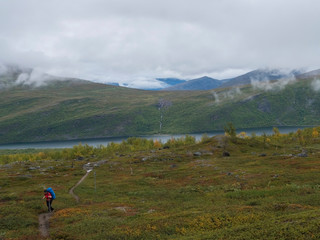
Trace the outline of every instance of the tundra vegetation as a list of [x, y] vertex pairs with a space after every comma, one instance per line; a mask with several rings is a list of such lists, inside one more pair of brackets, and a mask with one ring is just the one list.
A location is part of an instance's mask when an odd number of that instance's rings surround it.
[[[41, 199], [44, 187], [53, 187], [58, 198], [54, 201], [55, 212], [50, 219], [49, 239], [288, 239], [320, 239], [320, 127], [315, 127], [288, 134], [281, 134], [275, 127], [273, 135], [249, 136], [243, 132], [235, 136], [217, 136], [210, 138], [206, 135], [197, 143], [193, 137], [188, 136], [178, 139], [172, 139], [165, 143], [157, 141], [135, 138], [131, 138], [118, 144], [112, 143], [107, 146], [93, 147], [81, 144], [70, 149], [45, 150], [0, 150], [0, 239], [41, 239], [38, 229], [38, 215], [46, 211], [45, 203]], [[78, 204], [68, 191], [85, 173], [83, 166], [89, 162], [93, 170], [84, 181], [73, 191], [81, 198]], [[227, 128], [233, 135], [233, 127], [230, 123]]]

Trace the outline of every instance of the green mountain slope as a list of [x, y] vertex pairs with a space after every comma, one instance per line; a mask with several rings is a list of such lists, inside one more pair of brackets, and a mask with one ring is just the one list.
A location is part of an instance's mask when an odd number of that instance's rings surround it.
[[[213, 91], [162, 92], [146, 91], [99, 84], [86, 81], [72, 80], [52, 82], [46, 86], [35, 88], [20, 86], [0, 91], [0, 143], [44, 141], [54, 140], [105, 137], [116, 136], [128, 136], [159, 133], [160, 113], [163, 113], [161, 133], [179, 133], [206, 132], [223, 128], [227, 122], [232, 121], [237, 128], [243, 128], [279, 125], [319, 125], [320, 113], [320, 93], [312, 90], [312, 80], [307, 79], [288, 84], [285, 88], [271, 91], [255, 89], [248, 85], [238, 88], [217, 89]], [[158, 104], [161, 99], [171, 103], [159, 111]]]

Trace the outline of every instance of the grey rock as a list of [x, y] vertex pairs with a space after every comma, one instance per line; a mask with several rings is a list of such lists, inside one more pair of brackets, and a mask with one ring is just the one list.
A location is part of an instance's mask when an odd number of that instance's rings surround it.
[[195, 156], [201, 156], [202, 155], [201, 152], [196, 152], [192, 154]]
[[301, 153], [296, 155], [299, 157], [308, 157], [308, 154], [306, 153]]
[[35, 166], [37, 167], [29, 167], [29, 170], [35, 170], [40, 169], [40, 166]]
[[140, 160], [143, 162], [144, 162], [148, 160], [150, 158], [147, 157], [145, 157]]

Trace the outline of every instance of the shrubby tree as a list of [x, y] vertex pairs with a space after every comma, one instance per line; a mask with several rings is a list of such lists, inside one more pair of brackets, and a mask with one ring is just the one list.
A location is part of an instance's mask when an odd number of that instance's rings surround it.
[[226, 126], [224, 127], [225, 133], [226, 135], [232, 137], [230, 138], [235, 138], [236, 136], [236, 130], [233, 124], [231, 123], [233, 122], [228, 122]]

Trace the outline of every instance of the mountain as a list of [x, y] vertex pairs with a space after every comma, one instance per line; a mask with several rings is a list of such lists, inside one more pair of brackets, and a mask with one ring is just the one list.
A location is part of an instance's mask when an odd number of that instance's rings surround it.
[[259, 69], [247, 73], [243, 75], [228, 79], [220, 80], [214, 79], [206, 76], [196, 79], [191, 80], [172, 86], [161, 89], [167, 91], [174, 91], [195, 90], [207, 90], [219, 88], [224, 88], [233, 86], [237, 86], [249, 84], [253, 81], [270, 81], [299, 75], [301, 72], [297, 70], [287, 71], [276, 69]]
[[[159, 133], [159, 123], [162, 123], [161, 133], [179, 133], [206, 132], [223, 129], [227, 122], [233, 122], [236, 128], [244, 128], [274, 126], [290, 126], [315, 125], [319, 124], [320, 114], [320, 92], [313, 89], [314, 78], [307, 78], [290, 82], [285, 86], [271, 88], [267, 91], [246, 85], [238, 88], [223, 88], [207, 91], [146, 91], [95, 83], [78, 79], [71, 79], [52, 81], [48, 84], [37, 87], [22, 84], [0, 90], [0, 143], [45, 141], [123, 136], [134, 136]], [[8, 75], [3, 79], [10, 79]]]
[[252, 71], [240, 76], [233, 78], [229, 79], [225, 79], [223, 84], [219, 87], [227, 87], [243, 85], [249, 84], [253, 81], [259, 81], [259, 82], [276, 80], [284, 78], [286, 78], [294, 76], [301, 74], [302, 73], [298, 70], [285, 71], [278, 69], [258, 69], [253, 71]]
[[200, 78], [190, 80], [183, 83], [178, 84], [174, 86], [162, 89], [162, 90], [167, 91], [171, 91], [198, 90], [207, 90], [219, 87], [220, 86], [222, 82], [219, 80], [205, 76]]
[[316, 70], [311, 71], [301, 74], [297, 75], [297, 78], [300, 79], [314, 78], [318, 78], [319, 80], [320, 76], [320, 69], [318, 69]]
[[161, 82], [163, 82], [170, 86], [172, 86], [186, 82], [186, 80], [182, 80], [177, 78], [157, 78], [155, 79]]

